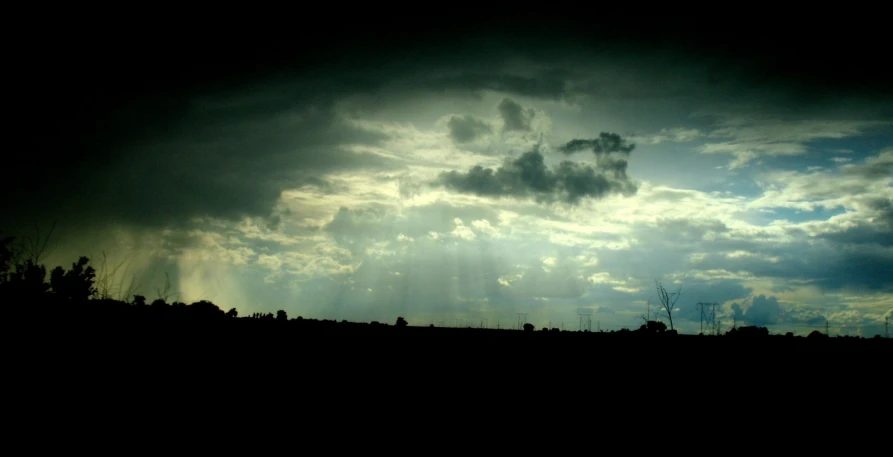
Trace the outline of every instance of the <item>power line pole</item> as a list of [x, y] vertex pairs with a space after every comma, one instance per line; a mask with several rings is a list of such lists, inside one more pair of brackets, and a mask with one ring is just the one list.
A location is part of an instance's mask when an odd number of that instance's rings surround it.
[[830, 336], [829, 329], [829, 322], [826, 320], [825, 324], [826, 336]]
[[716, 333], [716, 322], [715, 317], [716, 315], [715, 310], [718, 303], [711, 303], [699, 302], [695, 305], [700, 309], [700, 334], [703, 334], [704, 324], [706, 322], [711, 331], [715, 335]]
[[697, 305], [696, 306], [699, 310], [700, 318], [699, 331], [699, 335], [703, 335], [703, 326], [705, 318], [705, 312], [704, 307], [708, 304], [703, 302], [699, 302], [695, 304]]
[[885, 319], [885, 338], [889, 338], [889, 316], [886, 316]]
[[591, 310], [587, 310], [580, 308], [577, 313], [579, 317], [579, 331], [581, 332], [585, 330], [591, 332], [591, 316], [592, 312]]
[[522, 316], [523, 318], [523, 323], [526, 324], [527, 322], [526, 318], [527, 314], [528, 313], [516, 313], [518, 316], [518, 330], [522, 330]]

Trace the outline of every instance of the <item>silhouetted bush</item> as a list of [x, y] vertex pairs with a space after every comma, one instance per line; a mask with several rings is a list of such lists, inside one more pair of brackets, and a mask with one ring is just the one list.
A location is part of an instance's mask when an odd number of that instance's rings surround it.
[[766, 327], [750, 326], [741, 326], [743, 327], [734, 328], [726, 332], [726, 336], [739, 337], [764, 337], [769, 336], [769, 332]]
[[667, 327], [665, 323], [658, 321], [650, 320], [645, 324], [641, 325], [637, 332], [646, 333], [662, 333], [666, 331]]
[[66, 272], [61, 266], [57, 266], [51, 273], [50, 284], [54, 295], [59, 298], [71, 301], [85, 301], [96, 294], [96, 290], [94, 284], [96, 275], [93, 267], [88, 266], [89, 260], [87, 257], [80, 257], [77, 263], [72, 264], [72, 268]]

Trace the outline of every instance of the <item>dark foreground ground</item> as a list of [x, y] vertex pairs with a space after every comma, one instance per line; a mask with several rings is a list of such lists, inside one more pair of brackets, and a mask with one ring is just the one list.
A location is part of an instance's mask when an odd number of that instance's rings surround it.
[[[238, 433], [250, 428], [253, 438], [271, 444], [289, 440], [348, 448], [389, 447], [405, 439], [429, 449], [452, 435], [519, 432], [521, 442], [542, 433], [551, 442], [567, 435], [594, 436], [610, 445], [659, 446], [653, 439], [634, 431], [669, 423], [678, 434], [697, 424], [720, 429], [751, 427], [772, 429], [760, 435], [766, 446], [777, 441], [777, 431], [794, 422], [811, 430], [852, 430], [867, 434], [876, 417], [889, 417], [892, 340], [768, 337], [728, 337], [627, 333], [592, 333], [404, 327], [313, 321], [246, 319], [190, 320], [68, 319], [3, 321], [3, 365], [6, 414], [25, 437], [46, 427], [46, 434], [74, 427], [76, 447], [96, 449], [98, 434], [120, 433], [141, 446], [163, 443], [166, 450], [183, 437], [219, 445], [246, 439]], [[117, 440], [102, 442], [120, 450]], [[361, 435], [370, 441], [365, 444], [354, 441]]]
[[186, 369], [205, 363], [223, 367], [262, 362], [281, 367], [324, 367], [329, 370], [358, 369], [399, 371], [432, 368], [487, 372], [560, 373], [569, 370], [580, 372], [607, 370], [681, 370], [685, 367], [706, 367], [721, 371], [746, 372], [752, 369], [783, 370], [814, 363], [847, 366], [860, 360], [885, 366], [893, 352], [893, 339], [838, 337], [793, 337], [778, 335], [703, 336], [632, 331], [618, 332], [561, 332], [421, 327], [327, 321], [226, 318], [208, 321], [111, 319], [74, 319], [34, 322], [6, 323], [6, 336], [17, 335], [14, 352], [26, 358], [58, 357], [68, 361], [81, 360], [108, 364], [161, 363], [164, 367], [182, 363]]

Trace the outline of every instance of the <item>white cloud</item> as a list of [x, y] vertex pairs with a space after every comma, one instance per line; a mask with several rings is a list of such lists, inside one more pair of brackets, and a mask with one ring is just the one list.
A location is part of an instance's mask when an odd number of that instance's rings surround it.
[[278, 257], [273, 255], [260, 254], [256, 262], [257, 264], [274, 271], [279, 270], [283, 264], [282, 260]]
[[501, 236], [498, 229], [492, 226], [488, 220], [484, 219], [480, 220], [476, 220], [472, 222], [472, 226], [480, 233], [488, 235], [494, 238], [498, 238]]
[[457, 238], [470, 241], [477, 239], [474, 233], [469, 227], [465, 226], [462, 220], [457, 218], [453, 220], [456, 225], [454, 229], [451, 233], [451, 235]]

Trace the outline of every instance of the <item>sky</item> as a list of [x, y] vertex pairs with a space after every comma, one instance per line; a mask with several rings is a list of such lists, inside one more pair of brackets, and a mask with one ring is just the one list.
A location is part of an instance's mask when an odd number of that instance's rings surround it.
[[8, 85], [7, 158], [0, 230], [23, 237], [54, 228], [44, 262], [67, 266], [86, 254], [113, 295], [142, 294], [154, 300], [169, 279], [171, 297], [187, 302], [205, 299], [244, 315], [285, 310], [290, 317], [392, 322], [400, 315], [412, 325], [515, 327], [522, 318], [538, 327], [580, 328], [582, 312], [594, 330], [638, 329], [647, 314], [662, 320], [656, 282], [679, 295], [673, 310], [673, 325], [684, 334], [701, 330], [699, 303], [714, 303], [721, 331], [744, 325], [766, 326], [772, 333], [824, 331], [826, 323], [832, 334], [870, 336], [884, 333], [884, 320], [893, 313], [893, 93], [881, 56], [884, 30], [868, 21], [854, 31], [819, 23], [764, 22], [759, 26], [606, 17], [592, 22], [528, 18], [516, 21], [398, 26], [395, 18], [372, 25], [333, 28], [325, 38], [307, 28], [281, 40], [172, 38], [170, 43], [152, 43], [135, 36], [109, 41], [69, 40], [11, 52], [14, 74]]

